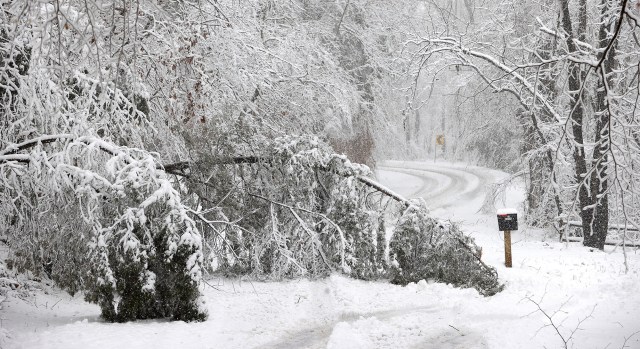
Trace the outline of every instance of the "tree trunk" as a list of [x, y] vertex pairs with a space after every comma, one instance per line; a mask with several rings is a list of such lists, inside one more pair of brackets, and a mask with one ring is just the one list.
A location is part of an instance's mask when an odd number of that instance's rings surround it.
[[[562, 204], [554, 184], [556, 183], [554, 163], [553, 159], [554, 155], [550, 149], [545, 152], [529, 156], [528, 161], [528, 167], [527, 200], [526, 198], [528, 223], [534, 226], [544, 226], [556, 217], [562, 216]], [[535, 112], [543, 123], [553, 123], [553, 117], [547, 110], [543, 109], [539, 111], [522, 111], [520, 116], [524, 129], [524, 142], [521, 153], [526, 154], [545, 145], [547, 141], [537, 124]], [[538, 82], [539, 88], [547, 97], [549, 101], [557, 101], [556, 79], [549, 74], [543, 74]], [[544, 38], [547, 42], [542, 42], [536, 55], [532, 55], [532, 59], [539, 61], [538, 56], [544, 60], [552, 60], [552, 52], [557, 51], [557, 43], [555, 39], [551, 40]], [[549, 190], [554, 200], [547, 199], [545, 194]], [[549, 67], [551, 71], [557, 66], [553, 62]]]
[[[573, 156], [576, 182], [578, 186], [578, 205], [584, 236], [591, 235], [592, 231], [593, 207], [593, 200], [590, 194], [586, 176], [587, 172], [587, 165], [584, 144], [584, 135], [583, 131], [584, 117], [584, 106], [582, 102], [583, 95], [582, 86], [584, 75], [579, 64], [575, 63], [570, 63], [568, 83], [570, 97], [569, 110], [571, 110], [570, 118], [574, 147]], [[562, 22], [562, 26], [567, 35], [566, 42], [569, 54], [577, 53], [577, 48], [574, 42], [576, 38], [573, 31], [569, 8], [569, 0], [561, 0]], [[586, 9], [581, 1], [578, 15], [580, 26], [586, 25]]]
[[[608, 100], [607, 86], [613, 86], [612, 75], [606, 76], [615, 69], [616, 42], [609, 43], [608, 34], [613, 28], [613, 21], [607, 14], [611, 8], [607, 0], [602, 0], [601, 24], [598, 37], [598, 48], [602, 50], [599, 59], [603, 61], [600, 69], [594, 105], [595, 114], [597, 118], [593, 154], [593, 163], [594, 169], [590, 177], [590, 191], [593, 198], [593, 214], [592, 221], [587, 223], [592, 227], [590, 231], [585, 230], [584, 241], [585, 246], [603, 249], [608, 231], [609, 219], [608, 190], [608, 183], [607, 176], [610, 144], [609, 139], [610, 107]], [[603, 58], [606, 46], [611, 45], [607, 56]]]

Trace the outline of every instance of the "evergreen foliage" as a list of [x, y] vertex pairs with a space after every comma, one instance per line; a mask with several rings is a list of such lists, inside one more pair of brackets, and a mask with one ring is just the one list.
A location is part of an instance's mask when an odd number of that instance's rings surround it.
[[443, 224], [428, 216], [424, 202], [420, 202], [406, 209], [399, 221], [390, 244], [391, 269], [392, 283], [403, 285], [421, 280], [433, 280], [450, 284], [459, 287], [473, 287], [481, 294], [485, 296], [491, 296], [501, 291], [504, 286], [499, 283], [495, 269], [487, 266], [480, 259], [479, 250], [472, 238], [464, 235], [455, 224]]
[[332, 195], [334, 199], [329, 210], [328, 217], [341, 228], [345, 235], [346, 243], [345, 249], [346, 263], [351, 276], [360, 279], [374, 279], [380, 276], [376, 258], [379, 246], [384, 253], [384, 244], [378, 246], [376, 242], [378, 225], [377, 218], [380, 213], [373, 210], [367, 209], [366, 205], [362, 205], [362, 194], [358, 192], [358, 188], [353, 177], [342, 180]]
[[[116, 146], [99, 138], [59, 135], [62, 145], [46, 149], [40, 143], [24, 159], [29, 161], [29, 166], [4, 166], [2, 172], [4, 183], [8, 184], [0, 194], [5, 198], [17, 197], [2, 207], [3, 220], [14, 217], [6, 230], [14, 255], [14, 265], [19, 268], [47, 275], [71, 293], [84, 290], [87, 300], [100, 305], [103, 317], [109, 321], [126, 321], [145, 318], [168, 317], [187, 321], [204, 319], [207, 314], [200, 310], [198, 286], [201, 281], [202, 245], [200, 234], [182, 202], [180, 193], [176, 191], [151, 154], [141, 150]], [[48, 203], [39, 201], [42, 196], [53, 198]]]

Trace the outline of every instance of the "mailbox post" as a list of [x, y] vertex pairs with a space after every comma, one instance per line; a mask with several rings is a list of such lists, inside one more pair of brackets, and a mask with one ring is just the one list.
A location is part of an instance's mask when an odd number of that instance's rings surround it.
[[504, 232], [505, 261], [505, 266], [511, 269], [512, 265], [511, 240], [511, 230], [518, 230], [517, 211], [511, 208], [506, 208], [504, 209], [500, 209], [497, 211], [497, 215], [499, 230]]

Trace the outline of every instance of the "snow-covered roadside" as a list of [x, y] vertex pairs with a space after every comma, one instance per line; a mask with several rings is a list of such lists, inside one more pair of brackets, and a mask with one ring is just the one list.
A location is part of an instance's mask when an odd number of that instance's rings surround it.
[[[574, 348], [621, 348], [624, 339], [638, 330], [637, 311], [640, 305], [636, 293], [640, 282], [638, 273], [621, 274], [619, 261], [604, 253], [592, 253], [579, 248], [562, 251], [562, 245], [553, 243], [548, 245], [530, 243], [530, 253], [520, 253], [521, 261], [510, 270], [499, 269], [508, 286], [505, 291], [491, 298], [480, 297], [473, 289], [459, 290], [440, 284], [422, 283], [401, 287], [383, 283], [352, 280], [336, 275], [326, 280], [312, 281], [305, 280], [274, 283], [225, 281], [224, 285], [206, 289], [205, 293], [210, 311], [210, 320], [192, 324], [151, 321], [122, 324], [107, 324], [95, 321], [96, 309], [88, 309], [80, 302], [63, 304], [64, 312], [76, 314], [75, 320], [61, 315], [59, 323], [16, 334], [14, 347], [22, 348], [337, 348], [523, 348], [562, 347], [562, 342], [552, 327], [545, 327], [545, 318], [526, 297], [538, 302], [549, 315], [561, 309], [567, 313], [557, 313], [554, 318], [562, 326], [560, 330], [567, 338], [578, 323], [593, 311], [592, 317], [584, 321], [572, 341]], [[638, 337], [633, 337], [627, 344], [629, 348], [639, 347]], [[46, 317], [46, 311], [34, 311], [32, 317]], [[638, 258], [633, 258], [632, 268], [638, 269]]]
[[[210, 317], [206, 322], [188, 324], [180, 322], [149, 321], [121, 324], [106, 324], [97, 319], [99, 308], [83, 302], [81, 296], [71, 297], [54, 290], [33, 290], [35, 296], [24, 300], [12, 298], [1, 304], [2, 327], [8, 329], [12, 336], [9, 348], [342, 348], [562, 348], [563, 341], [533, 302], [537, 302], [559, 327], [560, 332], [567, 340], [580, 321], [586, 318], [569, 341], [569, 348], [622, 348], [627, 336], [626, 348], [640, 348], [640, 316], [636, 315], [640, 307], [640, 253], [636, 250], [628, 250], [630, 272], [625, 275], [621, 252], [590, 252], [577, 244], [566, 244], [544, 240], [541, 232], [525, 229], [513, 234], [513, 269], [503, 267], [502, 235], [497, 231], [495, 216], [477, 213], [482, 196], [464, 199], [457, 207], [450, 206], [431, 210], [434, 216], [460, 221], [466, 232], [472, 234], [483, 248], [483, 261], [496, 267], [507, 288], [491, 298], [482, 297], [473, 289], [456, 289], [447, 285], [424, 282], [403, 287], [380, 282], [363, 282], [336, 275], [324, 280], [298, 280], [268, 283], [233, 280], [211, 280], [203, 291], [208, 305]], [[382, 180], [384, 184], [409, 196], [411, 190], [425, 192], [430, 184], [411, 174], [387, 172]], [[469, 172], [461, 177], [497, 178], [505, 175], [497, 171], [440, 164], [439, 176], [446, 171]], [[522, 196], [519, 187], [508, 190], [506, 205], [515, 206]], [[430, 164], [404, 164], [413, 168]]]
[[[491, 300], [509, 300], [496, 305], [496, 309], [510, 303], [514, 309], [523, 310], [529, 308], [537, 312], [528, 316], [536, 318], [542, 323], [534, 330], [540, 330], [535, 337], [548, 337], [539, 344], [549, 347], [562, 347], [563, 341], [552, 326], [541, 328], [549, 324], [541, 310], [551, 316], [570, 347], [581, 348], [621, 348], [626, 338], [633, 336], [626, 343], [626, 348], [640, 348], [640, 322], [640, 318], [633, 309], [640, 309], [640, 250], [628, 249], [629, 272], [625, 274], [624, 257], [620, 248], [606, 247], [605, 252], [587, 250], [578, 243], [560, 243], [538, 230], [522, 226], [519, 231], [512, 232], [513, 268], [504, 267], [503, 234], [497, 230], [496, 215], [479, 213], [484, 197], [479, 195], [461, 200], [457, 204], [437, 207], [431, 211], [433, 216], [454, 221], [460, 224], [465, 232], [473, 236], [478, 244], [483, 247], [483, 261], [497, 268], [500, 277], [508, 286]], [[385, 166], [404, 169], [398, 176], [403, 177], [409, 171], [414, 175], [435, 179], [424, 183], [433, 183], [442, 173], [466, 172], [464, 191], [444, 192], [452, 200], [458, 200], [464, 192], [476, 191], [478, 186], [484, 186], [504, 180], [508, 175], [499, 171], [461, 164], [388, 161]], [[507, 188], [504, 201], [495, 203], [499, 207], [519, 207], [524, 198], [524, 188], [517, 184]], [[516, 321], [509, 331], [513, 338], [515, 333], [521, 333], [524, 337], [514, 342], [519, 347], [542, 347], [525, 341], [526, 334], [533, 335], [532, 329]], [[434, 193], [441, 195], [439, 187], [431, 190], [428, 186], [413, 194]], [[394, 189], [409, 197], [413, 195], [389, 184]], [[489, 348], [511, 347], [494, 344]], [[572, 335], [582, 319], [581, 328]], [[385, 177], [392, 178], [393, 173], [386, 173]], [[487, 337], [492, 333], [492, 329], [488, 329]], [[540, 310], [534, 302], [541, 304]]]

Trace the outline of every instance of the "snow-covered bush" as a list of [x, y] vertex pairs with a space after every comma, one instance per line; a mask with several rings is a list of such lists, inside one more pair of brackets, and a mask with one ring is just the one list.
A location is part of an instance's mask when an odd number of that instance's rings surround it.
[[471, 237], [464, 235], [455, 224], [439, 222], [429, 216], [423, 200], [407, 208], [398, 223], [390, 244], [391, 270], [392, 282], [398, 284], [406, 284], [424, 279], [452, 284], [457, 287], [474, 287], [481, 295], [490, 296], [501, 291], [504, 286], [499, 283], [496, 270], [480, 261], [480, 251]]
[[12, 146], [0, 152], [0, 177], [4, 185], [0, 195], [9, 205], [3, 205], [2, 214], [4, 221], [10, 221], [7, 231], [8, 241], [14, 252], [13, 261], [16, 266], [49, 275], [62, 287], [73, 293], [85, 289], [87, 300], [100, 304], [104, 318], [110, 321], [123, 321], [154, 317], [170, 317], [181, 320], [203, 320], [207, 314], [199, 310], [198, 287], [201, 280], [202, 250], [201, 236], [180, 196], [154, 157], [143, 150], [116, 146], [99, 138], [56, 135], [48, 138], [55, 138], [60, 144], [45, 150], [42, 137], [35, 142]]

